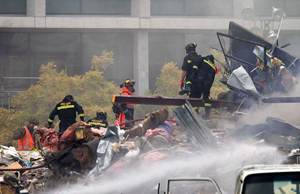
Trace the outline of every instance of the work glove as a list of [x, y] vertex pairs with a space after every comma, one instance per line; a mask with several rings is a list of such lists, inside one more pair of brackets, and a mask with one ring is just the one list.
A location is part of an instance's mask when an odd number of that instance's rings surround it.
[[49, 123], [44, 126], [49, 129], [49, 128], [53, 128], [54, 127], [53, 123]]
[[217, 68], [215, 74], [215, 75], [219, 73], [220, 72], [220, 68]]
[[184, 88], [184, 83], [181, 79], [180, 82], [180, 87], [182, 91]]

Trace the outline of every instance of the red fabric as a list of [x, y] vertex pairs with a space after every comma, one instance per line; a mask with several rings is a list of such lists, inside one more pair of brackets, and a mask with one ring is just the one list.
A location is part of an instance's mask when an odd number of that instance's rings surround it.
[[180, 84], [178, 85], [182, 86], [183, 85], [183, 81], [181, 80], [180, 79]]
[[59, 140], [57, 132], [52, 128], [49, 129], [45, 127], [37, 130], [37, 132], [40, 136], [40, 143], [41, 143], [43, 147], [47, 147], [51, 149], [49, 150], [56, 151], [57, 151], [59, 147]]
[[220, 72], [220, 68], [217, 68], [215, 74], [218, 74]]
[[18, 140], [18, 146], [17, 150], [20, 151], [28, 151], [32, 149], [33, 147], [34, 149], [34, 142], [32, 137], [27, 127], [25, 126], [24, 125], [25, 133], [25, 134], [23, 138]]
[[78, 122], [73, 124], [69, 127], [68, 128], [62, 135], [60, 138], [60, 149], [63, 150], [65, 149], [75, 142], [76, 142], [75, 136], [75, 132], [76, 128], [80, 126], [84, 126], [85, 125], [84, 122], [80, 121]]

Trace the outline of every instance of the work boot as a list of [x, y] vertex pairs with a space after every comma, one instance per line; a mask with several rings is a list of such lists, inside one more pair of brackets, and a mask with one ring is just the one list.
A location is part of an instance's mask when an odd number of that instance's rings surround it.
[[184, 88], [184, 90], [179, 91], [179, 95], [183, 95], [187, 93], [187, 92]]
[[205, 107], [205, 114], [202, 115], [202, 118], [206, 120], [210, 118], [211, 107]]
[[199, 115], [199, 107], [194, 107], [195, 112]]

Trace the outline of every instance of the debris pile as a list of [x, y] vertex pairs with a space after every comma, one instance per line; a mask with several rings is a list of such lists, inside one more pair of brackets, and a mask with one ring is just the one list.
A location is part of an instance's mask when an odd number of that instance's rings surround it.
[[44, 166], [44, 161], [42, 156], [37, 150], [27, 151], [16, 151], [14, 147], [0, 146], [0, 152], [1, 156], [0, 165], [0, 175], [1, 193], [19, 193], [17, 192], [25, 193], [31, 193], [40, 192], [46, 189], [49, 179], [53, 175], [52, 171]]

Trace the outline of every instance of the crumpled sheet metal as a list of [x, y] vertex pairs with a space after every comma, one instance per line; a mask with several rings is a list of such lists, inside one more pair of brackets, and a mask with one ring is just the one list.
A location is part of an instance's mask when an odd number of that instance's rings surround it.
[[193, 108], [188, 101], [183, 105], [174, 109], [173, 112], [174, 116], [175, 116], [177, 121], [191, 141], [192, 145], [196, 148], [201, 150], [202, 151], [206, 151], [217, 148], [217, 141], [216, 139], [212, 134], [210, 130], [206, 125], [205, 123], [196, 112], [195, 112]]

